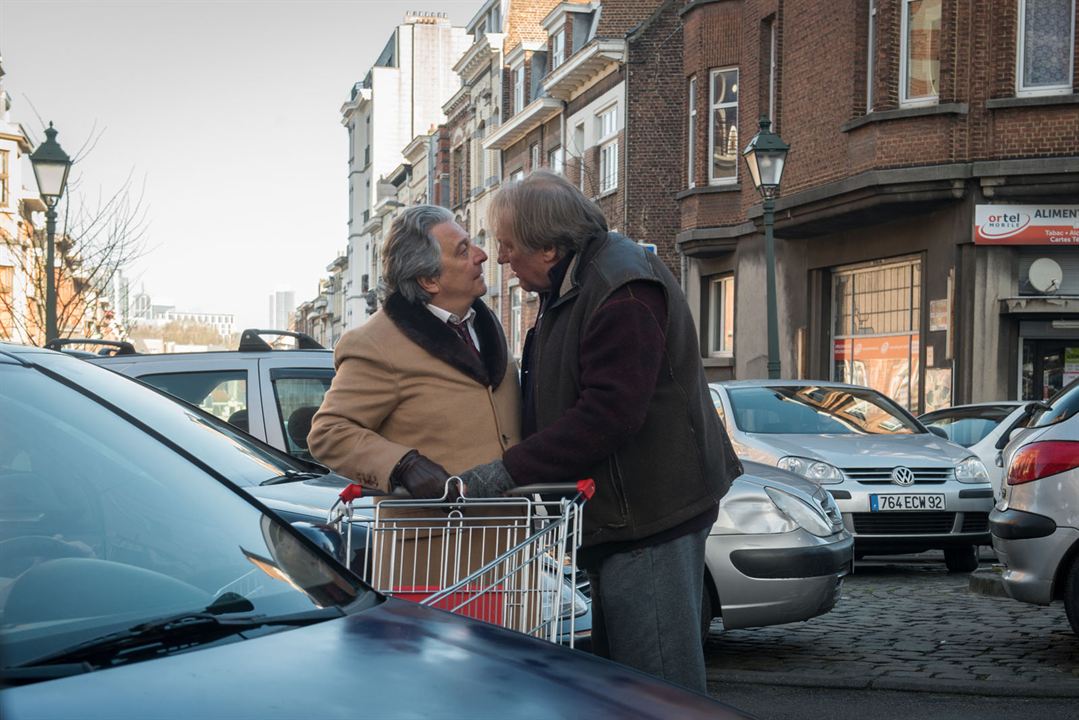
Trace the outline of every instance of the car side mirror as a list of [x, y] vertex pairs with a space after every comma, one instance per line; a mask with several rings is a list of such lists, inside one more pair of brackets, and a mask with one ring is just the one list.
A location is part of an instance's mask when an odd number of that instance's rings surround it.
[[931, 433], [946, 440], [950, 439], [945, 431], [938, 426], [930, 425], [926, 429]]

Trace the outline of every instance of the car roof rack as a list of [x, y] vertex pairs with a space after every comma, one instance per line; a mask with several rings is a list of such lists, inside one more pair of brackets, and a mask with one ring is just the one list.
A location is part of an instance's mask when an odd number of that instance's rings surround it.
[[[121, 355], [133, 355], [138, 354], [132, 342], [112, 340], [68, 337], [70, 338], [55, 338], [47, 342], [43, 347], [56, 351], [63, 351], [64, 346], [71, 345], [98, 345], [104, 347], [96, 355], [116, 356]], [[108, 352], [106, 348], [113, 348], [112, 353]], [[95, 355], [94, 353], [85, 353], [89, 355]]]
[[291, 331], [264, 329], [246, 329], [242, 332], [238, 351], [271, 351], [275, 349], [260, 336], [264, 335], [287, 336], [297, 339], [297, 349], [326, 349], [320, 343], [306, 333]]

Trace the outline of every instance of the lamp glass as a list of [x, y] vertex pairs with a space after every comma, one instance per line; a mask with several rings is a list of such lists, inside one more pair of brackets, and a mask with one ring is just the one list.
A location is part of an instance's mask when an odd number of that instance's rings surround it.
[[71, 163], [37, 160], [32, 163], [40, 194], [47, 198], [53, 199], [58, 198], [63, 194], [69, 169]]

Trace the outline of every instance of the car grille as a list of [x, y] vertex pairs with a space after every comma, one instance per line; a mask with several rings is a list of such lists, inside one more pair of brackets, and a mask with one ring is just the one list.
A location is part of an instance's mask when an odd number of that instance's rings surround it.
[[989, 532], [989, 526], [988, 513], [980, 512], [965, 512], [962, 522], [961, 532], [967, 533], [982, 532]]
[[[894, 467], [880, 467], [876, 468], [845, 468], [841, 470], [846, 477], [861, 484], [870, 485], [883, 485], [892, 484], [891, 474]], [[914, 477], [914, 484], [941, 484], [954, 477], [954, 468], [935, 468], [911, 467]]]
[[882, 512], [878, 513], [852, 513], [855, 533], [862, 535], [893, 535], [950, 534], [954, 526], [955, 512]]

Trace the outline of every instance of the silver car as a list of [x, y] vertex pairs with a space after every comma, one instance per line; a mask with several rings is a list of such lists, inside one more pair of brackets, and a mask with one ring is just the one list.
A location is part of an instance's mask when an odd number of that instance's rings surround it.
[[999, 499], [1003, 483], [1004, 471], [1001, 450], [1011, 432], [1025, 425], [1040, 404], [1036, 402], [1000, 401], [996, 402], [959, 405], [921, 415], [917, 419], [931, 431], [942, 430], [949, 440], [970, 449], [981, 460], [988, 470], [993, 490], [994, 501]]
[[1074, 632], [1079, 635], [1079, 382], [1073, 382], [1051, 399], [1047, 408], [1038, 411], [1004, 450], [1007, 473], [1002, 495], [990, 517], [993, 547], [1005, 567], [1002, 577], [1005, 590], [1013, 598], [1023, 602], [1046, 605], [1055, 600], [1063, 600], [1068, 619]]
[[986, 466], [972, 452], [927, 430], [916, 419], [885, 396], [869, 388], [830, 382], [783, 380], [753, 380], [711, 384], [714, 399], [739, 457], [787, 469], [824, 487], [835, 498], [846, 528], [854, 535], [856, 557], [866, 554], [919, 552], [930, 549], [943, 549], [948, 570], [966, 573], [978, 567], [977, 545], [989, 544], [988, 514], [992, 507], [992, 491]]

